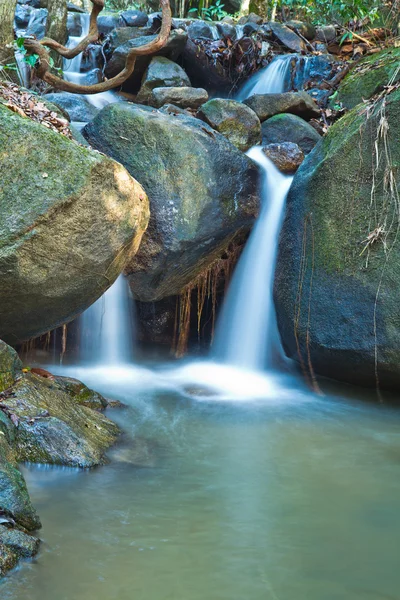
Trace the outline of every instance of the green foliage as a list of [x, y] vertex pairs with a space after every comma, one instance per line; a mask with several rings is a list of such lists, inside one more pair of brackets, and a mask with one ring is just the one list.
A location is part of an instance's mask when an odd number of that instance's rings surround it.
[[315, 24], [337, 23], [344, 25], [353, 22], [373, 23], [379, 16], [379, 12], [382, 7], [381, 0], [280, 0], [279, 4], [281, 9], [289, 9], [292, 14], [296, 17], [310, 20]]
[[229, 14], [224, 10], [224, 5], [221, 0], [217, 0], [210, 6], [204, 6], [203, 2], [199, 2], [198, 7], [191, 8], [188, 12], [188, 14], [195, 12], [197, 12], [201, 18], [205, 20], [212, 21], [220, 21]]

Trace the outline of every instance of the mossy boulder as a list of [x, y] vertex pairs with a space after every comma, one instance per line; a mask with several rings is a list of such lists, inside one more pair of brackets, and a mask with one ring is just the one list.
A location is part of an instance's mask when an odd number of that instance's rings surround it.
[[351, 109], [365, 100], [369, 100], [373, 96], [383, 90], [393, 78], [393, 83], [400, 81], [400, 72], [398, 68], [400, 61], [400, 48], [390, 48], [359, 60], [342, 82], [338, 89], [338, 95], [335, 97], [334, 102], [341, 102], [344, 107]]
[[276, 144], [281, 144], [287, 142], [291, 142], [296, 144], [300, 147], [304, 154], [308, 154], [315, 146], [319, 142], [321, 138], [319, 134], [311, 125], [301, 118], [292, 114], [278, 114], [265, 121], [262, 125], [262, 141], [263, 145]]
[[[400, 389], [400, 247], [398, 238], [399, 214], [397, 190], [400, 184], [400, 94], [398, 89], [386, 97], [386, 106], [358, 106], [333, 125], [326, 136], [305, 160], [296, 174], [288, 196], [286, 214], [280, 238], [275, 285], [275, 298], [280, 332], [287, 354], [301, 363], [306, 371], [312, 366], [316, 373], [357, 384]], [[378, 167], [376, 149], [380, 155]]]
[[122, 162], [126, 167], [142, 184], [149, 196], [151, 208], [151, 220], [138, 254], [128, 264], [126, 269], [133, 294], [141, 301], [152, 301], [178, 294], [216, 259], [238, 232], [251, 227], [258, 212], [259, 202], [258, 186], [259, 168], [224, 137], [200, 120], [183, 115], [170, 115], [131, 104], [114, 104], [106, 107], [84, 130], [84, 134], [92, 146]]
[[128, 259], [137, 249], [149, 218], [148, 200], [144, 191], [122, 166], [107, 157], [83, 147], [31, 120], [19, 116], [0, 104], [0, 168], [2, 180], [0, 193], [0, 337], [13, 344], [41, 334], [77, 316], [99, 297], [116, 279]]
[[97, 411], [87, 407], [76, 401], [76, 397], [67, 393], [65, 385], [53, 380], [36, 375], [32, 373], [26, 373], [13, 386], [13, 395], [7, 398], [7, 410], [13, 415], [16, 426], [14, 443], [18, 460], [23, 461], [64, 465], [76, 467], [91, 467], [104, 463], [106, 450], [114, 443], [119, 433], [118, 426]]
[[80, 381], [74, 378], [61, 376], [56, 376], [55, 380], [59, 386], [63, 389], [79, 404], [86, 407], [98, 410], [103, 410], [108, 406], [108, 402], [102, 395], [88, 387]]
[[208, 124], [214, 129], [223, 135], [233, 144], [242, 151], [246, 151], [253, 146], [259, 144], [261, 140], [261, 124], [259, 118], [253, 110], [244, 104], [234, 100], [215, 98], [205, 103], [199, 110], [197, 116]]

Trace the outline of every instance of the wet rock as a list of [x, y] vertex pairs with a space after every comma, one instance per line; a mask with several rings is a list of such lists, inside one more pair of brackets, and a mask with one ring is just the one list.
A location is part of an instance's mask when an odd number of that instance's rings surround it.
[[213, 31], [209, 24], [204, 21], [197, 20], [190, 24], [187, 30], [189, 38], [192, 40], [203, 38], [210, 39], [210, 40], [214, 39]]
[[[135, 174], [149, 194], [151, 206], [151, 218], [147, 234], [142, 243], [137, 259], [129, 262], [126, 270], [133, 293], [137, 299], [148, 302], [177, 294], [217, 257], [239, 230], [250, 228], [258, 211], [258, 167], [222, 136], [200, 120], [182, 115], [171, 116], [130, 104], [114, 104], [106, 107], [84, 130], [88, 141], [96, 148], [123, 162], [129, 171]], [[118, 133], [123, 131], [123, 139]]]
[[279, 114], [265, 121], [262, 125], [262, 141], [263, 145], [267, 145], [273, 143], [293, 142], [300, 147], [304, 154], [308, 154], [311, 151], [321, 138], [321, 137], [314, 128], [298, 116], [290, 114]]
[[[109, 35], [104, 46], [104, 51], [107, 58], [109, 60], [116, 49], [120, 46], [127, 43], [128, 41], [152, 35], [152, 31], [150, 27], [119, 27], [112, 30]], [[143, 40], [142, 43], [146, 43]]]
[[310, 41], [315, 39], [316, 33], [316, 28], [311, 24], [306, 22], [295, 20], [291, 20], [286, 22], [285, 21], [285, 25], [296, 32], [298, 32], [306, 39]]
[[75, 13], [79, 13], [82, 14], [86, 12], [84, 9], [78, 6], [72, 2], [67, 2], [67, 10]]
[[103, 47], [97, 44], [90, 44], [85, 51], [82, 56], [81, 67], [81, 72], [85, 73], [97, 69], [95, 70], [101, 69], [101, 76], [100, 80], [102, 80], [102, 70], [104, 66], [104, 62]]
[[4, 391], [13, 384], [22, 367], [22, 364], [15, 350], [4, 342], [5, 341], [0, 340], [0, 392]]
[[207, 91], [201, 88], [183, 87], [160, 87], [153, 90], [150, 102], [151, 105], [158, 108], [166, 104], [172, 104], [181, 108], [188, 108], [197, 109], [208, 100], [208, 95]]
[[15, 25], [17, 29], [26, 29], [28, 25], [32, 11], [31, 7], [27, 5], [22, 5], [17, 4], [15, 15]]
[[173, 343], [176, 321], [178, 297], [172, 296], [163, 299], [157, 302], [136, 302], [137, 330], [138, 341], [144, 344], [152, 344], [166, 346], [170, 349]]
[[268, 24], [275, 38], [284, 46], [288, 49], [293, 52], [300, 53], [304, 52], [306, 49], [305, 43], [303, 41], [296, 33], [286, 26], [281, 23], [276, 22], [272, 22]]
[[162, 56], [158, 56], [151, 59], [151, 61], [142, 80], [142, 84], [136, 99], [137, 103], [148, 103], [152, 95], [152, 91], [156, 88], [166, 88], [170, 87], [175, 88], [183, 87], [187, 88], [191, 85], [188, 77], [182, 67], [170, 60]]
[[74, 397], [67, 393], [65, 385], [27, 372], [13, 387], [13, 395], [6, 399], [8, 410], [16, 416], [15, 446], [18, 459], [23, 461], [79, 467], [92, 467], [105, 462], [104, 452], [115, 442], [119, 434], [118, 426], [98, 412], [79, 404]]
[[257, 115], [261, 122], [277, 114], [286, 113], [294, 114], [306, 120], [319, 117], [320, 115], [320, 110], [318, 106], [307, 92], [289, 92], [278, 94], [254, 94], [242, 102], [250, 107]]
[[0, 543], [0, 577], [4, 577], [7, 572], [11, 570], [16, 566], [18, 561], [18, 557], [16, 553], [12, 551], [12, 549]]
[[107, 35], [113, 30], [118, 27], [119, 21], [119, 14], [114, 14], [102, 15], [100, 14], [97, 19], [97, 24], [99, 33], [103, 35]]
[[254, 34], [258, 33], [258, 32], [260, 29], [259, 25], [255, 24], [256, 23], [248, 22], [250, 23], [246, 23], [243, 28], [243, 35], [246, 36], [251, 36]]
[[[387, 135], [382, 139], [378, 133], [382, 116], [382, 103], [369, 111], [356, 107], [333, 125], [317, 147], [306, 159], [296, 174], [288, 196], [286, 214], [280, 238], [275, 287], [275, 300], [281, 337], [287, 354], [306, 365], [311, 361], [313, 372], [343, 381], [365, 386], [400, 389], [400, 330], [398, 326], [399, 304], [400, 246], [395, 242], [398, 215], [396, 202], [388, 194], [385, 178], [386, 170], [400, 164], [400, 90], [386, 96], [384, 112], [387, 123]], [[371, 157], [375, 155], [375, 143], [380, 157], [385, 156], [385, 146], [389, 149], [390, 159], [383, 158], [374, 171], [371, 167]], [[381, 228], [383, 222], [390, 223], [393, 217], [396, 224], [393, 229]], [[400, 182], [398, 169], [393, 176], [398, 187]], [[299, 272], [304, 293], [299, 296]], [[372, 190], [374, 199], [373, 207], [370, 202]]]
[[205, 48], [192, 40], [188, 39], [182, 55], [182, 64], [191, 81], [193, 86], [198, 87], [203, 87], [209, 91], [228, 92], [232, 89], [233, 85], [228, 71], [220, 62], [210, 59]]
[[[154, 35], [137, 38], [130, 40], [116, 48], [110, 60], [107, 64], [105, 70], [105, 74], [107, 78], [114, 77], [124, 68], [127, 54], [132, 47], [138, 47], [154, 40], [158, 36]], [[182, 52], [185, 46], [187, 38], [187, 33], [180, 30], [173, 30], [170, 35], [166, 45], [157, 52], [155, 56], [163, 56], [168, 58], [175, 62]], [[136, 62], [135, 69], [132, 75], [125, 83], [123, 87], [128, 91], [137, 91], [145, 71], [151, 61], [152, 57], [148, 55], [144, 56], [138, 56]]]
[[328, 25], [326, 26], [321, 26], [316, 28], [316, 30], [315, 39], [322, 42], [327, 43], [333, 41], [336, 37], [336, 28], [332, 25]]
[[17, 558], [29, 558], [35, 556], [39, 550], [40, 540], [37, 538], [14, 528], [10, 528], [0, 525], [0, 545], [7, 547], [14, 553], [16, 554]]
[[148, 221], [148, 201], [144, 191], [122, 166], [96, 152], [91, 151], [29, 119], [20, 116], [0, 105], [0, 168], [2, 175], [2, 193], [0, 207], [0, 334], [3, 339], [15, 343], [37, 336], [75, 317], [97, 299], [111, 284], [119, 274], [129, 256], [136, 251]]
[[400, 72], [398, 69], [400, 58], [400, 48], [391, 48], [364, 58], [357, 62], [350, 72], [341, 83], [338, 89], [338, 95], [333, 102], [341, 102], [345, 108], [352, 108], [383, 90], [392, 79], [393, 83], [400, 82]]
[[226, 40], [229, 39], [233, 41], [237, 40], [237, 36], [236, 27], [232, 24], [231, 24], [223, 22], [221, 23], [217, 23], [217, 28], [219, 33], [221, 37], [222, 38]]
[[241, 102], [233, 100], [215, 98], [203, 105], [198, 112], [197, 116], [208, 124], [214, 129], [223, 135], [233, 144], [239, 149], [244, 152], [261, 141], [261, 126], [260, 121], [255, 112]]
[[57, 376], [55, 379], [56, 383], [71, 397], [79, 404], [95, 410], [103, 410], [108, 407], [108, 402], [102, 395], [95, 391], [90, 389], [79, 380], [69, 377]]
[[275, 165], [280, 171], [286, 174], [294, 174], [302, 163], [304, 159], [304, 154], [297, 144], [289, 142], [285, 142], [281, 144], [270, 144], [264, 147], [263, 151], [266, 155]]
[[142, 11], [134, 9], [136, 10], [127, 10], [120, 13], [120, 22], [122, 26], [131, 27], [142, 27], [146, 26], [148, 21], [148, 17], [146, 13]]

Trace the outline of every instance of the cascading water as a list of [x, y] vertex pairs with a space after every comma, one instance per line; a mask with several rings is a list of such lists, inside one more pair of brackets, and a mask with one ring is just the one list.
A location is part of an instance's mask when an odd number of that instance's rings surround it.
[[273, 348], [280, 345], [277, 335], [272, 290], [278, 239], [286, 197], [293, 178], [282, 174], [265, 155], [261, 147], [254, 147], [248, 153], [249, 157], [259, 164], [263, 172], [261, 212], [234, 274], [218, 325], [213, 353], [217, 360], [230, 364], [253, 370], [261, 370], [271, 364]]
[[81, 358], [83, 363], [109, 365], [113, 366], [120, 365], [125, 365], [131, 362], [133, 357], [133, 336], [132, 313], [127, 282], [122, 274], [105, 294], [83, 313], [81, 317]]
[[293, 55], [288, 54], [276, 57], [268, 66], [256, 73], [246, 82], [238, 94], [237, 99], [241, 101], [255, 94], [281, 93], [287, 91], [289, 76]]

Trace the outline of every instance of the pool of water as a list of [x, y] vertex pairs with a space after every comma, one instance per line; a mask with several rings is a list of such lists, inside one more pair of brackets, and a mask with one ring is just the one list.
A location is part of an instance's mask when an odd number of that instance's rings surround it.
[[318, 397], [291, 380], [267, 382], [265, 392], [261, 382], [254, 381], [254, 390], [246, 396], [228, 374], [236, 395], [214, 393], [212, 368], [200, 364], [196, 374], [203, 372], [207, 385], [201, 386], [191, 367], [185, 371], [134, 369], [130, 371], [84, 370], [71, 371], [107, 396], [121, 399], [128, 407], [107, 413], [120, 423], [125, 435], [110, 453], [110, 464], [90, 471], [32, 466], [23, 467], [32, 499], [43, 521], [41, 552], [33, 562], [26, 562], [0, 583], [1, 600], [381, 600], [399, 599], [400, 481], [400, 412], [393, 408], [338, 395]]

